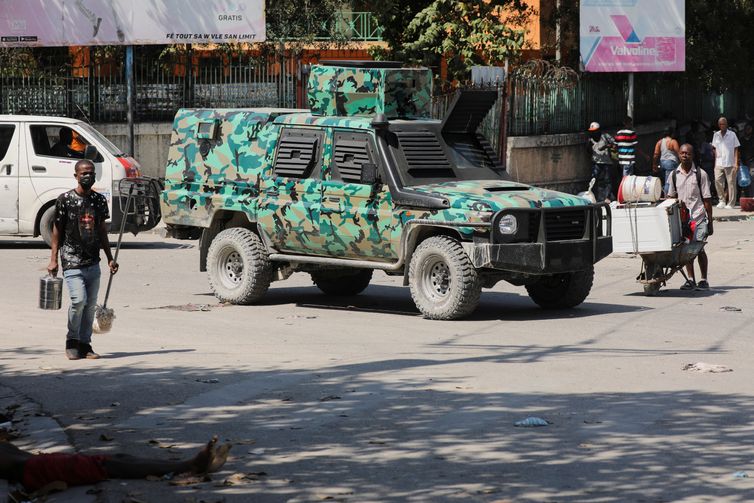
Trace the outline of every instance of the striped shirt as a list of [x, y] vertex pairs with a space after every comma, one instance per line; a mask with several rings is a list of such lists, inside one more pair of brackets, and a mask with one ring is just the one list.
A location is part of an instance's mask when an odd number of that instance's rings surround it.
[[615, 138], [618, 150], [618, 160], [620, 165], [629, 165], [635, 163], [635, 156], [636, 146], [638, 142], [636, 131], [626, 128], [617, 132]]

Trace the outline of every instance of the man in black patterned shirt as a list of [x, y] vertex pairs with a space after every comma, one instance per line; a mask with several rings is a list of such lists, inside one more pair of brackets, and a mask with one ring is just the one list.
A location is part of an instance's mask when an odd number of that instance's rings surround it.
[[71, 299], [71, 303], [68, 314], [68, 328], [66, 344], [66, 358], [73, 360], [81, 358], [95, 359], [100, 357], [93, 350], [91, 344], [92, 327], [100, 281], [100, 249], [104, 250], [111, 274], [115, 274], [119, 266], [113, 259], [107, 234], [107, 227], [105, 222], [109, 216], [106, 198], [92, 189], [95, 179], [95, 166], [90, 160], [81, 160], [75, 164], [75, 176], [79, 186], [57, 197], [52, 237], [51, 259], [47, 272], [56, 277], [58, 270], [58, 251], [62, 264], [63, 274]]

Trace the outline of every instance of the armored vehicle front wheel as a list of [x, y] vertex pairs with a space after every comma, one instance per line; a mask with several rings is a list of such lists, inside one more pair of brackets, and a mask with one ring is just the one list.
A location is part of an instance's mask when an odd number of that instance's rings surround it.
[[594, 271], [592, 267], [587, 270], [546, 276], [533, 283], [526, 285], [526, 289], [531, 299], [542, 308], [549, 309], [558, 309], [575, 307], [583, 302], [590, 292], [593, 283]]
[[371, 269], [361, 269], [361, 270], [327, 271], [322, 271], [311, 273], [311, 276], [314, 283], [323, 293], [333, 296], [350, 296], [359, 294], [368, 286], [371, 280], [373, 272]]
[[425, 240], [414, 251], [409, 268], [409, 284], [412, 297], [417, 307], [427, 319], [449, 320], [461, 318], [473, 312], [478, 304], [481, 292], [481, 283], [476, 270], [459, 242], [449, 236], [435, 236]]
[[212, 241], [208, 249], [207, 266], [210, 286], [216, 297], [222, 301], [237, 304], [249, 304], [261, 299], [268, 289], [272, 279], [273, 268], [263, 244], [258, 236], [246, 228], [231, 228], [220, 232]]

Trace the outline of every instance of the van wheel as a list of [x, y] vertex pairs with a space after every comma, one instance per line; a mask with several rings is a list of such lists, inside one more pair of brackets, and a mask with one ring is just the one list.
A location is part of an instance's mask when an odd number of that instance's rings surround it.
[[218, 300], [235, 304], [251, 304], [262, 298], [268, 289], [272, 280], [273, 268], [263, 244], [258, 236], [248, 229], [242, 228], [231, 228], [220, 232], [212, 241], [208, 249], [207, 266], [210, 286]]
[[52, 244], [52, 237], [54, 221], [55, 209], [55, 204], [46, 209], [40, 218], [39, 227], [40, 232], [41, 236], [49, 248]]
[[313, 283], [326, 295], [337, 296], [352, 296], [360, 293], [367, 288], [372, 278], [373, 270], [369, 269], [363, 269], [361, 270], [331, 271], [322, 271], [310, 273]]
[[417, 307], [426, 319], [449, 320], [461, 318], [470, 314], [476, 309], [481, 293], [481, 283], [476, 270], [459, 242], [449, 236], [436, 236], [427, 239], [420, 244], [413, 253], [409, 267], [409, 284], [412, 297]]
[[568, 273], [556, 274], [543, 277], [534, 283], [526, 285], [526, 289], [531, 299], [542, 308], [549, 309], [558, 309], [575, 307], [583, 302], [589, 294], [593, 283], [594, 269], [591, 267], [587, 270]]

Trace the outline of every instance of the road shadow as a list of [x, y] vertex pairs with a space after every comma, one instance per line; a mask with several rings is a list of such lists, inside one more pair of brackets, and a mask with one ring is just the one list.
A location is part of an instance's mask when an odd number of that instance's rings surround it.
[[[50, 410], [65, 410], [59, 418], [81, 450], [110, 454], [117, 452], [156, 457], [190, 453], [188, 449], [159, 450], [162, 443], [199, 442], [216, 432], [237, 445], [225, 473], [261, 473], [258, 480], [228, 488], [218, 483], [193, 486], [191, 496], [228, 496], [230, 501], [309, 501], [329, 499], [355, 501], [577, 501], [581, 502], [749, 500], [752, 483], [733, 474], [751, 468], [753, 396], [697, 390], [711, 376], [689, 373], [689, 389], [667, 391], [567, 393], [480, 390], [434, 372], [435, 365], [498, 364], [494, 379], [504, 382], [514, 379], [522, 368], [503, 364], [518, 361], [523, 355], [509, 346], [489, 355], [451, 358], [391, 358], [319, 368], [270, 369], [256, 371], [170, 365], [159, 368], [136, 364], [118, 369], [79, 367], [60, 372], [0, 368], [3, 383], [18, 389], [46, 389]], [[151, 492], [169, 482], [129, 481], [127, 490]], [[532, 415], [550, 422], [541, 428], [518, 428], [514, 423]], [[573, 356], [613, 350], [574, 345], [566, 350]], [[189, 388], [192, 398], [182, 403], [174, 401], [175, 391]], [[78, 409], [71, 402], [70, 389], [86, 398]], [[346, 498], [328, 497], [327, 488], [343, 491]], [[535, 348], [541, 359], [552, 354], [553, 348]], [[118, 491], [120, 481], [105, 482], [107, 490]], [[125, 419], [114, 419], [115, 403]], [[649, 356], [665, 352], [636, 349]], [[683, 373], [679, 366], [665, 371]], [[736, 379], [722, 374], [716, 379]]]
[[[146, 250], [151, 249], [190, 249], [195, 248], [195, 244], [166, 242], [168, 241], [130, 242], [125, 241], [121, 243], [121, 249], [125, 250], [130, 249], [137, 250], [142, 249]], [[30, 250], [45, 250], [49, 252], [50, 248], [40, 239], [16, 240], [8, 240], [4, 239], [0, 241], [0, 249], [17, 250], [29, 249]], [[114, 239], [111, 235], [110, 239], [111, 247], [115, 248], [117, 241], [117, 235]]]
[[[329, 296], [322, 293], [315, 287], [293, 287], [271, 288], [260, 304], [265, 305], [285, 304], [295, 302], [296, 307], [319, 309], [366, 312], [393, 315], [419, 317], [421, 316], [412, 299], [408, 288], [400, 286], [371, 285], [359, 295], [345, 297], [341, 296]], [[646, 307], [592, 302], [588, 299], [581, 305], [571, 309], [541, 309], [526, 295], [505, 292], [483, 291], [478, 308], [469, 316], [462, 319], [472, 321], [516, 321], [569, 318], [582, 318], [609, 314], [635, 312], [647, 309]]]

